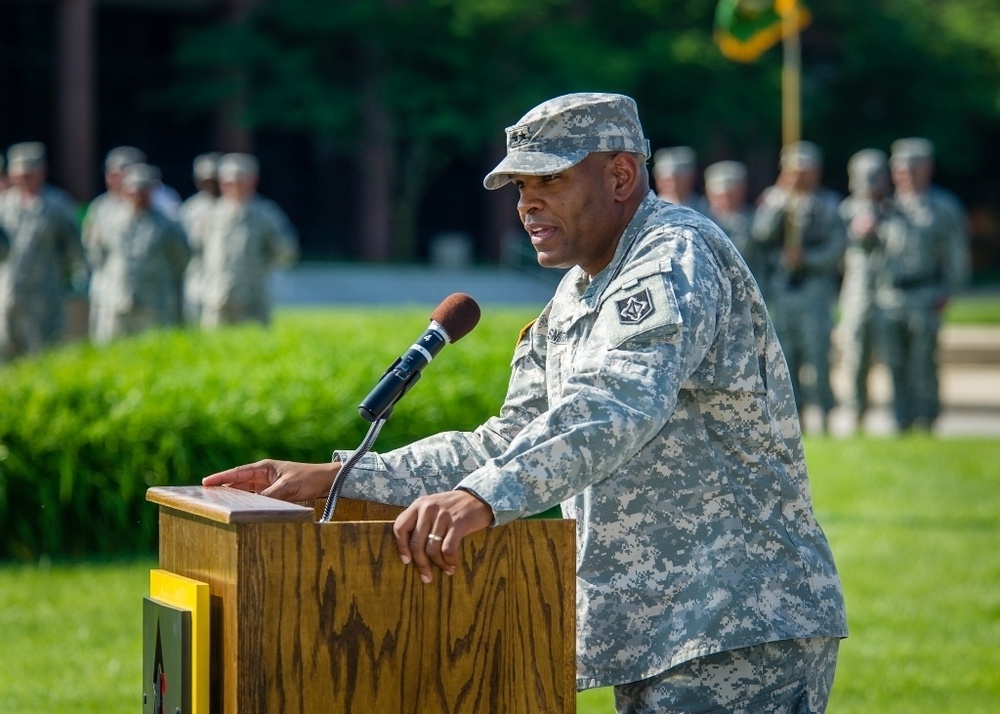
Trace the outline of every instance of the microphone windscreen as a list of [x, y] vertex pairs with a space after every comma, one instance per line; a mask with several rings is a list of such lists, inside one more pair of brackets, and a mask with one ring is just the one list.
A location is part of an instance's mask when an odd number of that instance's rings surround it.
[[447, 334], [451, 342], [456, 342], [470, 332], [478, 323], [481, 313], [480, 308], [476, 301], [468, 295], [463, 293], [454, 293], [443, 300], [433, 312], [430, 319], [440, 325]]

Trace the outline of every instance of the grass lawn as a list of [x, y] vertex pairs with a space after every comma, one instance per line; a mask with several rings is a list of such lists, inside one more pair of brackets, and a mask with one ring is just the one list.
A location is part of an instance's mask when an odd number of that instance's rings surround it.
[[[834, 714], [882, 712], [988, 714], [1000, 709], [1000, 441], [988, 439], [935, 439], [927, 436], [896, 439], [808, 439], [806, 444], [817, 511], [832, 543], [846, 589], [851, 637], [844, 643], [830, 710]], [[0, 567], [0, 710], [6, 714], [60, 714], [133, 712], [140, 710], [141, 600], [148, 591], [148, 572], [153, 560], [126, 563]], [[610, 689], [582, 693], [578, 713], [607, 714], [613, 710]]]

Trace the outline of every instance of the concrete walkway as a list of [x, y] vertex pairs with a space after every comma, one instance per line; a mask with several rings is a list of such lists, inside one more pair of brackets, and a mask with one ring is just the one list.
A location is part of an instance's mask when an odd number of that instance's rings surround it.
[[[541, 309], [549, 299], [560, 275], [559, 271], [488, 268], [449, 269], [420, 266], [399, 266], [304, 263], [289, 271], [274, 273], [271, 280], [272, 295], [277, 306], [297, 306], [343, 304], [365, 305], [412, 304], [434, 306], [452, 292], [467, 292], [488, 311], [489, 305], [526, 305]], [[1000, 437], [1000, 327], [950, 326], [943, 329], [940, 348], [942, 413], [934, 432], [940, 436], [981, 435]], [[889, 437], [895, 432], [890, 408], [891, 384], [885, 367], [877, 364], [870, 377], [870, 389], [873, 405], [864, 424], [865, 433]], [[831, 435], [844, 436], [853, 432], [850, 415], [838, 407], [831, 416]], [[841, 400], [847, 393], [847, 378], [836, 366], [832, 378], [835, 393]], [[818, 431], [819, 415], [808, 411], [804, 420], [807, 433]]]

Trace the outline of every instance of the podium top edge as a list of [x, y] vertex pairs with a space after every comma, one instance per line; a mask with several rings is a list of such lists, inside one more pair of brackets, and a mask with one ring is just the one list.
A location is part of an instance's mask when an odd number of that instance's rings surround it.
[[171, 487], [150, 487], [146, 493], [146, 500], [157, 504], [223, 524], [299, 522], [312, 522], [314, 518], [314, 508], [279, 500], [228, 487], [175, 486]]

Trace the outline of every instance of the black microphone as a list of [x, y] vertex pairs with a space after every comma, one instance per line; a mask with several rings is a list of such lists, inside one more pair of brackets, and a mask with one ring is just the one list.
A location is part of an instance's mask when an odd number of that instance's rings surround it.
[[470, 332], [480, 320], [480, 307], [471, 297], [463, 293], [454, 293], [441, 302], [431, 315], [429, 327], [411, 347], [389, 367], [377, 385], [359, 405], [359, 413], [366, 420], [372, 422], [383, 416], [387, 417], [394, 405], [418, 380], [422, 369], [450, 342], [456, 342]]

